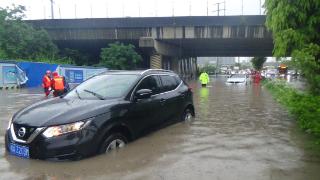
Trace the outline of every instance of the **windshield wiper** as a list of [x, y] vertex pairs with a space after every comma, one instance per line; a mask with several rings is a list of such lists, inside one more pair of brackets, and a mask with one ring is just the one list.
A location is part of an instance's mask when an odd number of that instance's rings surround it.
[[80, 95], [77, 89], [75, 91], [79, 99], [81, 99]]
[[105, 100], [105, 98], [101, 95], [89, 90], [86, 89], [82, 90], [93, 95], [99, 99], [101, 100]]

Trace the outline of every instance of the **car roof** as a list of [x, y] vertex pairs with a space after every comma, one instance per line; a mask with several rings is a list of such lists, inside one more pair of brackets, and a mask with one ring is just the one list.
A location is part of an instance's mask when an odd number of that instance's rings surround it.
[[173, 71], [160, 69], [149, 69], [145, 70], [109, 70], [100, 74], [101, 75], [113, 74], [122, 75], [141, 75], [158, 74], [163, 74], [176, 75]]

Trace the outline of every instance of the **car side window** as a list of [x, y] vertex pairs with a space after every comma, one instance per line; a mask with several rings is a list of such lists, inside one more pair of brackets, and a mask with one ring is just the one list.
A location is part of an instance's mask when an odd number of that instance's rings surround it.
[[139, 91], [137, 90], [144, 89], [150, 89], [152, 90], [152, 94], [158, 94], [160, 91], [160, 87], [159, 82], [157, 78], [157, 76], [149, 76], [147, 77], [141, 81], [141, 82], [138, 86], [136, 90]]
[[180, 84], [182, 80], [181, 80], [179, 76], [174, 76], [175, 79], [178, 85]]
[[162, 83], [162, 87], [161, 92], [164, 92], [173, 90], [180, 84], [174, 76], [164, 75], [160, 76], [160, 78]]

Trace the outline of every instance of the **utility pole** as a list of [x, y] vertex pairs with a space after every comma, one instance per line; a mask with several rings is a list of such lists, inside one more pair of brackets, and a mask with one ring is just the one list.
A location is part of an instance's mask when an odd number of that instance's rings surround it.
[[243, 0], [241, 0], [241, 12], [243, 16]]
[[46, 9], [44, 5], [43, 7], [44, 19], [46, 19]]
[[172, 15], [174, 18], [174, 1], [172, 0]]
[[[225, 5], [225, 1], [223, 2], [216, 3], [213, 5], [217, 5], [217, 10], [215, 11], [211, 11], [213, 12], [217, 12], [217, 15], [220, 16], [220, 11], [223, 10], [224, 10], [224, 16], [225, 14], [225, 9], [226, 11]], [[220, 9], [220, 4], [224, 4], [224, 9]]]
[[191, 4], [191, 0], [189, 2], [189, 16], [191, 16], [192, 9], [190, 8], [192, 8]]
[[51, 18], [54, 19], [54, 13], [53, 2], [54, 4], [53, 0], [50, 0], [51, 4]]
[[154, 8], [155, 13], [155, 17], [158, 17], [158, 2], [159, 1], [155, 0], [155, 8], [154, 6], [155, 10]]
[[77, 18], [77, 7], [75, 3], [74, 7], [74, 11], [75, 19]]
[[60, 4], [58, 8], [59, 10], [59, 16], [61, 20], [61, 13]]
[[259, 13], [261, 16], [261, 0], [259, 0]]
[[122, 17], [126, 16], [124, 14], [124, 1], [122, 0]]
[[106, 1], [106, 16], [108, 19], [108, 1]]
[[226, 14], [226, 2], [224, 0], [224, 17]]
[[209, 14], [209, 4], [208, 0], [207, 1], [207, 17]]
[[90, 5], [90, 10], [91, 18], [93, 18], [92, 5], [91, 3]]
[[139, 10], [138, 14], [139, 12], [139, 17], [141, 17], [141, 7], [140, 0], [139, 0], [138, 5], [138, 12]]

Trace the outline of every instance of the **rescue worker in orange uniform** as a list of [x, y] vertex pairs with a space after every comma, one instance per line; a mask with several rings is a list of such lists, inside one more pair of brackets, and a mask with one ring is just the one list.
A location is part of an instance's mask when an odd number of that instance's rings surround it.
[[60, 76], [59, 76], [57, 72], [53, 72], [52, 85], [52, 89], [54, 90], [53, 94], [55, 98], [56, 97], [63, 95], [65, 90], [65, 82], [64, 77]]
[[52, 82], [51, 77], [51, 71], [48, 70], [44, 76], [42, 82], [42, 86], [44, 89], [45, 96], [48, 97], [50, 93], [51, 89], [51, 80]]

